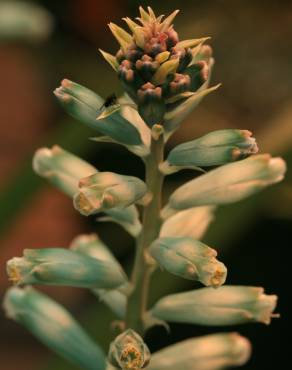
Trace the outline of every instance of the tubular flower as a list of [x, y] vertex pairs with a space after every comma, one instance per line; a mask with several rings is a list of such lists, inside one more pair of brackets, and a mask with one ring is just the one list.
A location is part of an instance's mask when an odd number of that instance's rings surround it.
[[195, 39], [180, 41], [178, 34], [173, 27], [173, 21], [179, 11], [176, 10], [166, 18], [162, 16], [156, 17], [152, 9], [148, 6], [148, 13], [140, 6], [140, 17], [138, 23], [128, 18], [124, 18], [132, 34], [127, 32], [113, 23], [109, 23], [109, 28], [120, 45], [119, 49], [115, 56], [101, 50], [102, 55], [118, 74], [124, 88], [133, 101], [137, 104], [140, 115], [149, 126], [165, 121], [167, 113], [172, 111], [189, 98], [206, 83], [209, 77], [210, 68], [212, 64], [211, 51], [210, 47], [204, 48], [203, 43], [207, 38]]
[[153, 242], [149, 249], [151, 255], [159, 264], [163, 268], [175, 275], [191, 280], [197, 280], [203, 283], [204, 285], [216, 288], [222, 285], [226, 281], [227, 270], [224, 264], [216, 259], [217, 253], [215, 250], [202, 243], [201, 242], [189, 237], [162, 237]]
[[144, 342], [140, 335], [131, 329], [129, 329], [124, 332], [115, 338], [115, 340], [111, 343], [109, 351], [108, 359], [109, 363], [113, 365], [116, 368], [124, 370], [137, 370], [143, 368], [147, 366], [150, 360], [150, 352], [147, 346]]

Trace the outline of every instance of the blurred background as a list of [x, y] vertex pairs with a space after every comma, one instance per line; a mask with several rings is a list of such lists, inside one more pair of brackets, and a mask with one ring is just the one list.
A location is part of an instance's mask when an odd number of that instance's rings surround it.
[[[23, 249], [55, 246], [64, 247], [79, 233], [95, 231], [111, 246], [114, 253], [130, 268], [134, 242], [122, 229], [113, 224], [95, 223], [93, 219], [83, 217], [73, 210], [71, 200], [38, 178], [31, 170], [31, 158], [36, 148], [56, 143], [90, 161], [99, 168], [143, 177], [143, 166], [139, 160], [123, 148], [109, 144], [96, 144], [86, 139], [95, 133], [67, 116], [58, 105], [52, 93], [64, 77], [83, 84], [103, 96], [122, 92], [117, 77], [98, 53], [98, 47], [115, 54], [117, 46], [106, 25], [111, 21], [121, 25], [123, 16], [137, 17], [138, 5], [153, 6], [156, 13], [167, 14], [177, 8], [182, 10], [176, 21], [176, 28], [182, 38], [210, 37], [216, 60], [212, 83], [224, 83], [220, 89], [206, 98], [196, 111], [190, 116], [169, 143], [168, 149], [179, 143], [220, 128], [250, 129], [257, 139], [261, 151], [283, 156], [292, 169], [292, 51], [290, 43], [292, 36], [292, 1], [228, 0], [182, 1], [90, 0], [36, 1], [33, 3], [44, 8], [44, 13], [25, 12], [14, 9], [8, 16], [0, 0], [0, 113], [1, 133], [0, 156], [0, 249], [1, 297], [9, 285], [5, 272], [5, 261], [14, 256], [20, 256]], [[146, 339], [153, 351], [184, 338], [220, 331], [239, 331], [252, 341], [254, 349], [252, 359], [243, 369], [255, 370], [280, 368], [290, 362], [291, 328], [290, 265], [288, 256], [292, 238], [292, 182], [290, 170], [285, 181], [245, 201], [218, 209], [216, 220], [205, 237], [206, 243], [216, 248], [229, 271], [228, 284], [264, 286], [267, 292], [278, 294], [281, 319], [275, 319], [269, 327], [257, 324], [226, 328], [208, 328], [184, 325], [171, 325], [171, 335], [161, 328], [151, 329]], [[75, 368], [53, 355], [19, 325], [5, 319], [1, 310], [0, 323], [1, 327], [0, 349], [1, 367], [11, 370], [74, 370]], [[85, 290], [53, 287], [44, 290], [66, 306], [101, 344], [106, 346], [111, 334], [109, 324], [113, 317], [109, 311]], [[159, 272], [151, 289], [151, 302], [166, 293], [189, 289], [195, 284]], [[169, 176], [165, 190], [169, 191], [181, 182], [193, 177], [193, 172], [184, 171], [178, 175]], [[28, 18], [16, 22], [13, 17], [24, 17]]]

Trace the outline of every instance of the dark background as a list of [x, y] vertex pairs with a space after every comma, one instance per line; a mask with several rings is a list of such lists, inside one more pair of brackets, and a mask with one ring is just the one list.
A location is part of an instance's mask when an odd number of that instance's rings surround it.
[[[216, 60], [213, 83], [223, 82], [221, 89], [205, 99], [198, 109], [190, 116], [169, 143], [169, 149], [177, 143], [191, 139], [215, 129], [226, 128], [250, 129], [256, 137], [261, 151], [283, 156], [292, 168], [292, 75], [291, 71], [292, 1], [229, 0], [181, 1], [128, 1], [108, 0], [103, 2], [91, 0], [53, 1], [37, 1], [47, 8], [55, 18], [55, 29], [50, 38], [38, 45], [18, 40], [0, 41], [0, 116], [1, 130], [0, 163], [1, 176], [0, 191], [0, 227], [1, 295], [8, 286], [4, 265], [6, 260], [21, 253], [22, 249], [55, 246], [67, 246], [76, 234], [96, 230], [129, 268], [133, 249], [133, 241], [118, 226], [107, 224], [95, 224], [93, 219], [85, 219], [73, 210], [71, 201], [33, 174], [31, 167], [31, 158], [36, 148], [57, 143], [91, 161], [100, 169], [143, 176], [143, 168], [139, 160], [118, 146], [96, 145], [86, 139], [94, 133], [66, 115], [55, 101], [52, 92], [65, 77], [82, 84], [105, 96], [113, 92], [121, 92], [118, 79], [96, 51], [101, 48], [113, 53], [117, 50], [117, 45], [106, 26], [110, 20], [122, 26], [121, 18], [125, 16], [137, 16], [138, 5], [151, 5], [157, 13], [168, 14], [177, 7], [182, 10], [175, 23], [182, 39], [210, 36]], [[291, 328], [290, 265], [292, 198], [291, 175], [289, 170], [285, 181], [243, 202], [220, 208], [216, 220], [205, 238], [206, 242], [217, 249], [228, 268], [228, 283], [264, 286], [267, 293], [278, 293], [281, 319], [274, 319], [271, 326], [257, 324], [226, 328], [207, 328], [184, 325], [172, 325], [170, 336], [161, 328], [151, 329], [146, 339], [152, 350], [191, 336], [222, 331], [239, 331], [253, 342], [253, 357], [243, 369], [253, 370], [286, 368], [290, 361]], [[1, 368], [29, 370], [75, 369], [50, 353], [20, 326], [6, 319], [1, 315]], [[107, 309], [85, 290], [64, 288], [46, 288], [48, 293], [69, 308], [99, 342], [105, 345], [112, 316]], [[175, 279], [166, 273], [156, 275], [152, 290], [152, 301], [164, 293], [193, 287], [181, 279]], [[190, 171], [170, 177], [166, 184], [166, 192], [193, 175]]]

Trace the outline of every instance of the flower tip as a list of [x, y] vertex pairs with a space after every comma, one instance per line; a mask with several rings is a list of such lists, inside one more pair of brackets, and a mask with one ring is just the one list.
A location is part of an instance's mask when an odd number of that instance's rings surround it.
[[94, 211], [95, 210], [90, 203], [86, 197], [82, 192], [78, 192], [73, 198], [73, 205], [76, 210], [80, 213], [85, 216], [90, 216]]
[[245, 364], [249, 359], [251, 355], [252, 349], [250, 341], [246, 338], [237, 333], [234, 333], [230, 334], [234, 342], [234, 365], [239, 366]]
[[18, 265], [20, 261], [18, 260], [23, 260], [17, 256], [6, 262], [6, 269], [9, 281], [10, 281], [15, 285], [19, 284], [20, 280], [21, 282], [21, 277]]
[[50, 170], [48, 169], [43, 161], [50, 160], [52, 157], [52, 152], [54, 149], [57, 150], [57, 146], [54, 146], [51, 151], [50, 149], [45, 147], [37, 149], [35, 153], [32, 161], [32, 165], [34, 172], [41, 176], [46, 176]]
[[73, 83], [72, 82], [71, 80], [65, 78], [65, 80], [64, 78], [61, 82], [61, 87], [66, 88], [71, 88]]
[[217, 268], [210, 281], [212, 287], [216, 289], [218, 288], [225, 283], [227, 275], [227, 270], [224, 264], [221, 264], [223, 265]]
[[259, 302], [262, 307], [261, 313], [258, 318], [258, 321], [266, 325], [270, 325], [272, 319], [275, 318], [279, 318], [280, 314], [272, 312], [275, 310], [275, 309], [277, 305], [278, 297], [277, 295], [269, 295], [265, 294], [262, 292], [259, 298]]

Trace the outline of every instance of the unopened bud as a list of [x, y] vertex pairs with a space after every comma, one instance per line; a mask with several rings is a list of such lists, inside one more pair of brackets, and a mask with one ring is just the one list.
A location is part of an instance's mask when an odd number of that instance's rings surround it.
[[151, 127], [155, 124], [160, 124], [163, 122], [163, 118], [165, 113], [165, 104], [162, 97], [162, 91], [161, 87], [156, 87], [149, 82], [140, 87], [142, 88], [138, 90], [138, 101], [139, 99], [138, 109], [139, 113], [144, 120], [147, 124], [147, 125]]

